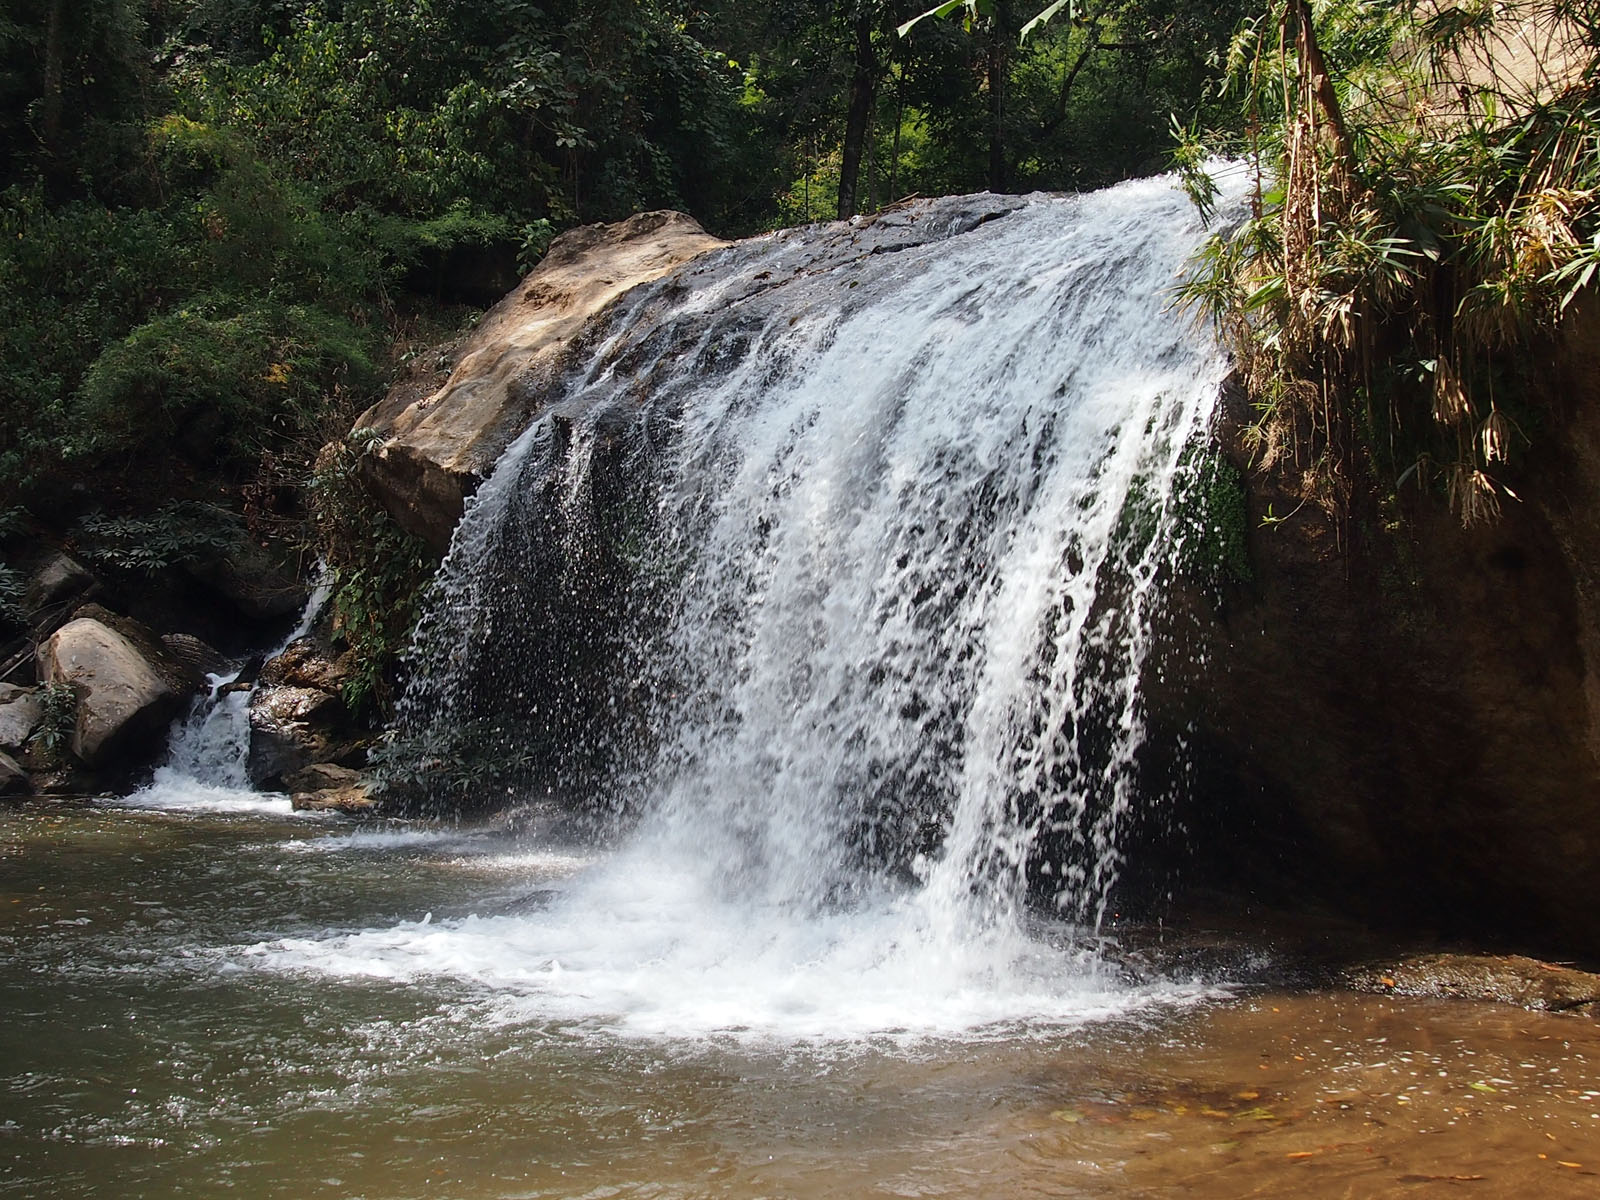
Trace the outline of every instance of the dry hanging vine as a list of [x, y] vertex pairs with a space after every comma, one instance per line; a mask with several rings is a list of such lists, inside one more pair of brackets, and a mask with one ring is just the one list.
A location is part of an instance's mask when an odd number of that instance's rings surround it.
[[[1199, 174], [1208, 155], [1242, 151], [1257, 175], [1253, 211], [1241, 227], [1212, 238], [1185, 293], [1215, 317], [1237, 354], [1241, 374], [1260, 414], [1254, 429], [1259, 463], [1300, 467], [1304, 493], [1337, 519], [1346, 511], [1355, 471], [1367, 461], [1391, 468], [1396, 483], [1437, 481], [1468, 525], [1492, 519], [1511, 492], [1501, 474], [1523, 430], [1507, 385], [1507, 363], [1554, 336], [1575, 299], [1591, 287], [1600, 255], [1600, 21], [1593, 4], [1564, 0], [1372, 3], [1288, 1], [1240, 30], [1230, 53], [1229, 84], [1245, 106], [1246, 143], [1194, 136], [1179, 156], [1201, 201], [1211, 196]], [[1506, 71], [1506, 48], [1510, 38], [1536, 39], [1533, 70]]]

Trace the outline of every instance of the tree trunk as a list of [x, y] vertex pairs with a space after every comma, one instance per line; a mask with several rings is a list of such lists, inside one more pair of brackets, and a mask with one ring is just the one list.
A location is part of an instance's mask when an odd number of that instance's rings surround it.
[[40, 137], [47, 155], [54, 159], [60, 147], [63, 112], [64, 78], [65, 74], [63, 37], [64, 0], [52, 0], [48, 10], [45, 34], [43, 84], [40, 106]]
[[888, 198], [891, 203], [896, 202], [900, 199], [899, 186], [899, 172], [901, 145], [901, 133], [903, 121], [904, 79], [902, 66], [900, 74], [896, 77], [895, 94], [895, 120], [888, 189]]
[[866, 155], [867, 199], [866, 212], [876, 212], [879, 207], [877, 133], [876, 128], [876, 105], [869, 115], [866, 137]]
[[991, 25], [986, 67], [987, 75], [989, 138], [989, 156], [988, 187], [991, 192], [1002, 193], [1007, 190], [1008, 180], [1004, 127], [1006, 86], [1009, 69], [1011, 29], [1009, 6], [1002, 0], [995, 5], [995, 12]]
[[873, 22], [868, 12], [859, 12], [854, 22], [855, 44], [854, 68], [843, 148], [838, 197], [838, 218], [844, 220], [856, 214], [859, 172], [877, 83], [878, 65], [872, 42]]
[[1296, 43], [1303, 69], [1306, 73], [1309, 90], [1323, 116], [1326, 129], [1343, 168], [1354, 172], [1355, 156], [1342, 111], [1315, 33], [1309, 0], [1289, 0], [1285, 13], [1285, 24], [1292, 18], [1295, 24]]

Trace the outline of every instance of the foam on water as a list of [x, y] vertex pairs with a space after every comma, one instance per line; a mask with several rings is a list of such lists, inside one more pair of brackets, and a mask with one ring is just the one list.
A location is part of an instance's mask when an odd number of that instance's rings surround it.
[[572, 884], [553, 874], [558, 890], [536, 911], [405, 922], [392, 927], [320, 937], [282, 939], [239, 948], [228, 956], [233, 964], [361, 980], [470, 989], [459, 1015], [465, 1022], [528, 1025], [561, 1033], [637, 1039], [716, 1039], [756, 1045], [791, 1043], [917, 1043], [932, 1039], [1014, 1036], [1075, 1028], [1093, 1021], [1217, 996], [1217, 988], [1188, 982], [1129, 983], [1086, 946], [1056, 944], [1020, 933], [954, 942], [929, 923], [927, 912], [908, 897], [883, 897], [800, 920], [782, 906], [731, 904], [699, 874], [635, 851], [625, 852]]
[[533, 877], [572, 875], [597, 861], [593, 852], [542, 846], [529, 846], [498, 831], [478, 831], [431, 827], [357, 828], [349, 832], [300, 838], [274, 844], [278, 851], [290, 854], [340, 855], [347, 854], [381, 855], [415, 853], [487, 873], [521, 873]]
[[290, 798], [281, 794], [256, 792], [248, 788], [214, 784], [170, 773], [137, 791], [114, 801], [115, 806], [165, 812], [203, 814], [261, 814], [290, 817], [307, 816], [293, 810]]

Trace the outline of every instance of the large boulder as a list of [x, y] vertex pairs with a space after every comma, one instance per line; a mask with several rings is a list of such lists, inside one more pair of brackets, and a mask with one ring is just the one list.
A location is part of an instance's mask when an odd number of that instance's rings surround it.
[[96, 578], [82, 565], [64, 553], [52, 553], [32, 574], [24, 594], [24, 608], [31, 618], [37, 619], [46, 615], [53, 609], [65, 608], [93, 593], [97, 586]]
[[90, 603], [79, 607], [73, 614], [74, 618], [90, 619], [114, 631], [127, 641], [150, 668], [170, 689], [182, 696], [192, 695], [204, 689], [207, 681], [197, 661], [192, 661], [186, 656], [175, 654], [166, 641], [141, 621], [113, 612], [99, 604]]
[[1522, 956], [1438, 952], [1407, 955], [1360, 964], [1339, 973], [1340, 982], [1358, 991], [1449, 999], [1463, 999], [1498, 1002], [1538, 1011], [1574, 1012], [1593, 1014], [1600, 1010], [1600, 975]]
[[340, 655], [333, 655], [315, 638], [308, 636], [294, 640], [277, 655], [263, 664], [258, 677], [260, 687], [284, 687], [313, 689], [332, 695], [339, 694], [355, 670], [355, 655], [348, 651]]
[[172, 688], [124, 635], [93, 618], [79, 616], [58, 630], [38, 648], [38, 676], [43, 683], [69, 685], [78, 697], [77, 716], [69, 747], [74, 757], [91, 768], [112, 765], [124, 752], [160, 747], [166, 726], [182, 707], [184, 695]]
[[248, 620], [258, 622], [281, 621], [299, 614], [305, 606], [309, 593], [294, 571], [253, 543], [241, 540], [224, 554], [187, 565], [184, 569], [192, 579], [222, 598]]
[[257, 787], [269, 790], [281, 789], [285, 779], [313, 763], [327, 760], [336, 753], [336, 743], [328, 728], [336, 721], [337, 697], [317, 689], [259, 685], [253, 693], [249, 712], [250, 726], [250, 744], [247, 765], [251, 781]]
[[354, 665], [352, 655], [335, 656], [314, 638], [308, 636], [292, 643], [280, 654], [263, 665], [250, 701], [250, 743], [246, 768], [254, 786], [269, 790], [317, 790], [300, 779], [307, 770], [321, 764], [336, 764], [346, 769], [364, 764], [365, 756], [361, 730], [354, 725], [341, 693]]
[[9, 795], [26, 794], [32, 791], [32, 784], [26, 770], [7, 754], [0, 752], [0, 795]]
[[160, 641], [167, 655], [178, 664], [191, 676], [200, 678], [228, 674], [236, 665], [220, 652], [202, 639], [186, 633], [161, 634]]
[[[1423, 921], [1463, 939], [1493, 934], [1564, 957], [1600, 953], [1600, 522], [1600, 318], [1592, 312], [1574, 318], [1568, 343], [1542, 363], [1539, 390], [1501, 396], [1542, 417], [1524, 464], [1503, 476], [1518, 496], [1494, 523], [1466, 529], [1441, 499], [1413, 487], [1357, 493], [1346, 518], [1335, 520], [1307, 499], [1294, 464], [1249, 468], [1252, 583], [1229, 598], [1205, 654], [1189, 738], [1206, 805], [1188, 820], [1222, 878], [1273, 889], [1284, 898], [1316, 898], [1379, 920]], [[1229, 441], [1249, 414], [1238, 410], [1223, 434]]]
[[615, 224], [583, 227], [560, 236], [537, 268], [514, 291], [491, 310], [470, 337], [454, 351], [454, 366], [442, 385], [426, 370], [401, 381], [386, 399], [359, 417], [356, 428], [372, 430], [386, 438], [378, 452], [362, 459], [368, 485], [398, 522], [442, 553], [469, 496], [511, 441], [526, 427], [563, 360], [569, 343], [593, 316], [632, 287], [660, 278], [691, 258], [727, 243], [708, 235], [692, 218], [676, 212], [649, 212]]

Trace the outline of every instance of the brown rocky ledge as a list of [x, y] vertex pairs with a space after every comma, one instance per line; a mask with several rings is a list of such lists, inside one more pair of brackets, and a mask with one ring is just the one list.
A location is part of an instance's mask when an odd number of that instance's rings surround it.
[[443, 354], [455, 362], [441, 387], [426, 370], [415, 372], [357, 420], [357, 428], [370, 429], [386, 439], [379, 450], [363, 460], [367, 484], [398, 522], [442, 554], [466, 499], [537, 410], [572, 338], [602, 309], [635, 286], [658, 279], [691, 258], [727, 243], [706, 233], [692, 218], [678, 212], [644, 212], [619, 223], [581, 227], [559, 237], [538, 267], [486, 316], [465, 342]]
[[1458, 953], [1428, 953], [1369, 962], [1343, 971], [1340, 982], [1356, 991], [1410, 996], [1499, 1002], [1537, 1011], [1580, 1013], [1600, 1018], [1600, 975], [1521, 956], [1495, 956]]

